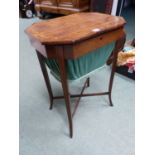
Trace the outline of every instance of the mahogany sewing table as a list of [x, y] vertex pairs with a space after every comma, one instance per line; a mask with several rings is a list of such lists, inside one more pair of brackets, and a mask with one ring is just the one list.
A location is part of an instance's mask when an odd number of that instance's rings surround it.
[[[73, 135], [73, 127], [72, 118], [74, 115], [79, 103], [81, 97], [101, 95], [109, 95], [110, 106], [113, 106], [111, 96], [113, 81], [116, 66], [117, 56], [118, 52], [123, 48], [125, 41], [126, 36], [124, 30], [124, 26], [126, 22], [122, 17], [118, 17], [99, 13], [88, 13], [79, 13], [57, 18], [32, 24], [29, 28], [25, 31], [29, 37], [30, 41], [32, 45], [36, 50], [37, 54], [40, 64], [49, 95], [50, 101], [50, 109], [52, 109], [53, 101], [55, 99], [65, 98], [66, 107], [69, 125], [70, 137], [74, 136]], [[109, 84], [109, 88], [107, 92], [84, 94], [83, 92], [85, 88], [89, 86], [89, 77], [86, 81], [82, 90], [80, 94], [76, 94], [72, 95], [69, 93], [67, 77], [66, 70], [66, 61], [69, 59], [75, 59], [80, 57], [96, 49], [104, 46], [113, 41], [115, 41], [115, 46], [109, 60], [113, 61], [112, 62], [112, 69]], [[53, 95], [51, 86], [46, 68], [44, 60], [47, 58], [53, 58], [58, 62], [60, 70], [60, 75], [64, 96], [55, 96]], [[72, 114], [70, 107], [70, 97], [79, 97], [76, 102], [74, 110]]]

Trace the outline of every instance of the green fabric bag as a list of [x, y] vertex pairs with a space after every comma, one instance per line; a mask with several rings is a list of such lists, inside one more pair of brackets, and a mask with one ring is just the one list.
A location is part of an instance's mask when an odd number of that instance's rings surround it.
[[[73, 60], [74, 59], [71, 59], [67, 60], [66, 68], [67, 70], [67, 76], [68, 80], [75, 80], [87, 75], [88, 74], [93, 71], [103, 66], [106, 62], [111, 54], [115, 44], [115, 42], [113, 42], [103, 47], [97, 49], [85, 55]], [[51, 71], [51, 72], [56, 79], [60, 81], [60, 71], [59, 66], [56, 60], [54, 59], [45, 59], [45, 61], [47, 65]]]

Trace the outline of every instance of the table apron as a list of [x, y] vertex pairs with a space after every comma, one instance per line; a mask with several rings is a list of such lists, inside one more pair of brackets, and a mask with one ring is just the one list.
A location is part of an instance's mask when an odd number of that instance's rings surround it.
[[107, 45], [107, 44], [120, 39], [124, 34], [125, 36], [125, 33], [122, 27], [121, 29], [120, 29], [103, 34], [87, 40], [83, 41], [82, 42], [71, 45], [68, 45], [64, 46], [64, 55], [65, 59], [75, 59], [84, 55], [88, 53], [104, 46]]
[[64, 45], [42, 45], [39, 41], [32, 39], [30, 39], [32, 46], [45, 57], [51, 59], [53, 58], [56, 59], [58, 58], [57, 53], [57, 52], [60, 47], [63, 48], [64, 56], [65, 59], [75, 59], [84, 55], [95, 50], [104, 46], [107, 45], [107, 44], [120, 39], [125, 33], [123, 28], [121, 28], [114, 31], [108, 32], [97, 36], [80, 42], [74, 44]]

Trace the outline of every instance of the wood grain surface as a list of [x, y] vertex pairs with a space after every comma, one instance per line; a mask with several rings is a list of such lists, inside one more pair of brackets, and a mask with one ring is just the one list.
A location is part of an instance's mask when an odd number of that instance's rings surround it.
[[56, 45], [67, 44], [71, 44], [77, 42], [102, 34], [106, 32], [115, 30], [120, 28], [123, 27], [126, 22], [122, 17], [118, 17], [100, 13], [76, 13], [78, 14], [74, 14], [66, 16], [48, 20], [39, 22], [33, 24], [24, 31], [33, 39], [37, 40], [42, 44]]

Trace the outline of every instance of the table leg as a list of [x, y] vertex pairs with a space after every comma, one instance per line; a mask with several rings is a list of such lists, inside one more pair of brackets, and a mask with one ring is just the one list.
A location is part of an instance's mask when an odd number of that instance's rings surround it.
[[110, 106], [113, 106], [112, 99], [111, 100], [111, 95], [113, 83], [114, 76], [116, 68], [117, 60], [117, 56], [119, 51], [123, 49], [125, 42], [126, 38], [125, 34], [123, 37], [116, 41], [115, 46], [113, 53], [113, 54], [112, 69], [110, 77], [109, 88], [109, 96]]
[[87, 80], [87, 87], [91, 86], [90, 85], [90, 77], [88, 77]]
[[59, 48], [57, 52], [58, 56], [58, 63], [60, 68], [60, 72], [61, 82], [63, 90], [65, 101], [66, 107], [68, 118], [68, 119], [70, 134], [71, 139], [73, 136], [73, 127], [72, 118], [70, 104], [70, 97], [68, 85], [67, 79], [66, 64], [64, 57], [63, 48]]
[[44, 57], [37, 51], [36, 50], [38, 58], [40, 65], [44, 78], [47, 88], [50, 100], [50, 109], [52, 109], [53, 105], [53, 95], [51, 86], [47, 71], [44, 60]]

